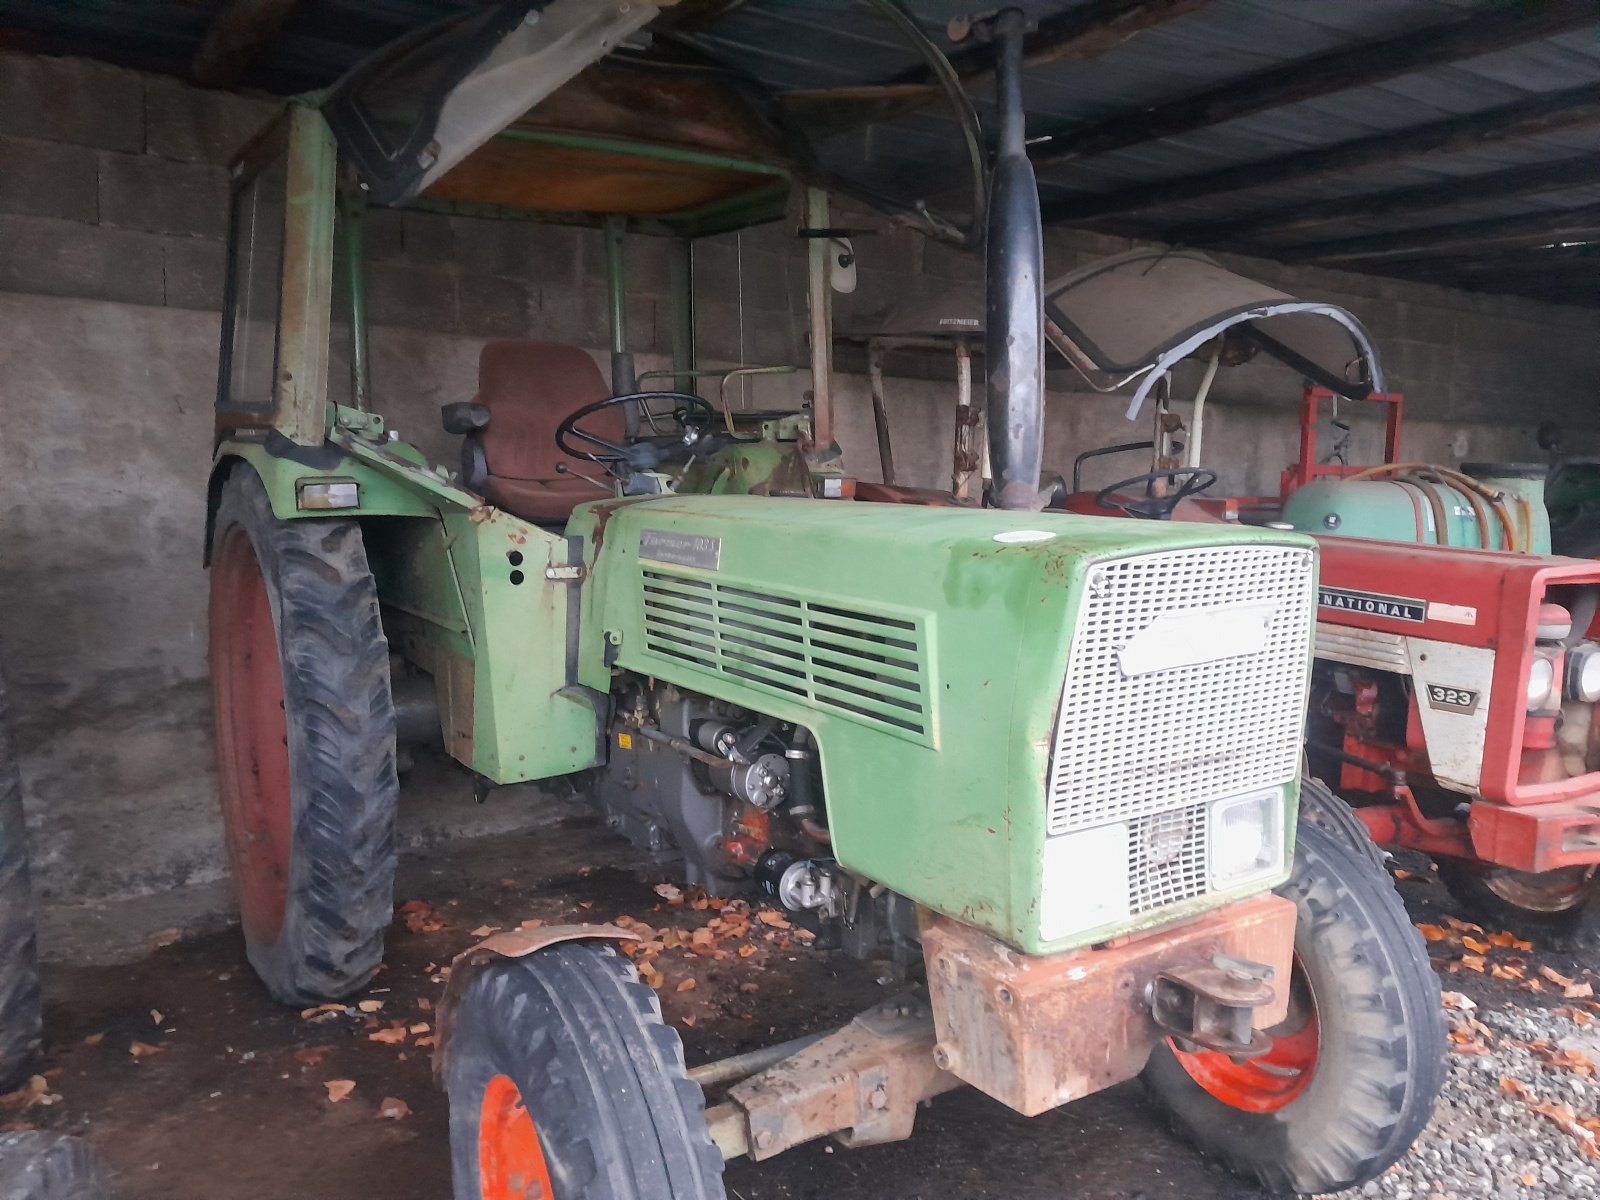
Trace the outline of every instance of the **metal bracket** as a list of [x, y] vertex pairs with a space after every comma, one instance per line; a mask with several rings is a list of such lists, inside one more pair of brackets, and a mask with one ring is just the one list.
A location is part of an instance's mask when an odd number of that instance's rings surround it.
[[1178, 966], [1159, 973], [1150, 986], [1151, 1017], [1164, 1032], [1184, 1043], [1243, 1059], [1258, 1056], [1271, 1047], [1271, 1037], [1253, 1029], [1253, 1010], [1274, 1002], [1273, 967], [1218, 953], [1210, 965]]

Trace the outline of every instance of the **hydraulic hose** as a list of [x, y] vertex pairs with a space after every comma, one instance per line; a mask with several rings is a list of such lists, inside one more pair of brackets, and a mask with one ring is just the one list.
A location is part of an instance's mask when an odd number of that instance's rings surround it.
[[[1412, 462], [1383, 464], [1347, 477], [1346, 482], [1375, 480], [1387, 476], [1403, 476], [1421, 473], [1430, 474], [1470, 494], [1484, 499], [1495, 514], [1503, 534], [1502, 542], [1505, 549], [1526, 553], [1530, 548], [1519, 534], [1504, 503], [1503, 494], [1492, 491], [1477, 480], [1456, 470], [1434, 464]], [[1446, 535], [1442, 521], [1439, 528], [1440, 539]], [[1483, 535], [1487, 546], [1487, 530], [1483, 529]]]

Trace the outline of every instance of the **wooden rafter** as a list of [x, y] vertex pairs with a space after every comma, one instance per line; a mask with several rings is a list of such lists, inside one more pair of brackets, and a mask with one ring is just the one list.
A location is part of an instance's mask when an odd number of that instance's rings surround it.
[[[1041, 18], [1024, 39], [1024, 66], [1035, 67], [1063, 61], [1081, 61], [1098, 57], [1140, 33], [1203, 8], [1214, 0], [1090, 0], [1066, 11]], [[950, 55], [950, 61], [963, 79], [977, 84], [992, 76], [992, 55], [987, 45], [967, 47]], [[912, 73], [927, 81], [924, 69]], [[913, 82], [907, 77], [893, 82]]]
[[1047, 205], [1044, 214], [1047, 221], [1073, 222], [1126, 214], [1175, 203], [1242, 191], [1291, 180], [1299, 181], [1362, 169], [1409, 158], [1457, 151], [1498, 141], [1537, 135], [1551, 130], [1600, 121], [1600, 85], [1591, 84], [1536, 96], [1492, 109], [1338, 143], [1262, 161], [1250, 162], [1199, 174], [1141, 184], [1119, 190], [1064, 199]]
[[[1095, 58], [1146, 30], [1199, 10], [1215, 0], [1090, 0], [1063, 13], [1043, 17], [1023, 42], [1026, 68], [1062, 61], [1082, 61]], [[795, 119], [835, 130], [883, 120], [935, 103], [942, 94], [928, 67], [920, 65], [879, 83], [840, 88], [790, 90], [779, 98]], [[976, 44], [949, 54], [949, 60], [969, 92], [992, 79], [992, 52], [987, 44]]]
[[302, 0], [225, 0], [211, 22], [191, 67], [191, 73], [196, 81], [210, 86], [225, 87], [237, 82], [256, 55], [276, 35], [291, 12]]
[[1506, 6], [1387, 38], [1280, 64], [1171, 101], [1082, 128], [1044, 136], [1030, 145], [1030, 156], [1037, 163], [1094, 155], [1206, 128], [1244, 116], [1494, 52], [1596, 23], [1600, 18], [1593, 0], [1549, 0], [1536, 7]]
[[1431, 256], [1465, 250], [1477, 253], [1502, 247], [1531, 246], [1592, 239], [1600, 235], [1600, 203], [1566, 209], [1552, 210], [1385, 233], [1296, 246], [1274, 252], [1274, 256], [1284, 261], [1343, 262]]
[[1284, 234], [1357, 219], [1415, 214], [1486, 200], [1533, 194], [1600, 183], [1600, 155], [1581, 155], [1407, 187], [1279, 207], [1227, 220], [1183, 226], [1169, 231], [1167, 240], [1186, 245], [1225, 245], [1256, 238], [1263, 233]]

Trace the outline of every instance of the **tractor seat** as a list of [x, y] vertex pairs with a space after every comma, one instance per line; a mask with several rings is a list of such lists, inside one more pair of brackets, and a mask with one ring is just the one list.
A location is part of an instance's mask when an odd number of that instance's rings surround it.
[[[488, 342], [480, 354], [478, 394], [474, 403], [480, 409], [463, 446], [464, 482], [494, 505], [515, 516], [539, 524], [565, 524], [576, 504], [612, 496], [612, 483], [603, 466], [564, 454], [556, 445], [555, 432], [561, 420], [582, 406], [608, 397], [611, 393], [593, 359], [582, 349], [569, 345], [529, 341]], [[585, 428], [599, 436], [620, 442], [625, 435], [621, 408], [606, 409], [585, 420]]]

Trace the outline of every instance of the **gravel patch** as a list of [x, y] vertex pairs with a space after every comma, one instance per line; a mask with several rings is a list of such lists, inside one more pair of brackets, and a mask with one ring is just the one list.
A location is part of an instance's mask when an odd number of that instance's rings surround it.
[[1600, 1143], [1600, 1136], [1562, 1128], [1557, 1120], [1534, 1109], [1537, 1104], [1580, 1121], [1600, 1119], [1600, 1082], [1587, 1064], [1600, 1065], [1600, 1018], [1583, 1025], [1561, 1011], [1509, 1004], [1490, 1009], [1454, 992], [1446, 996], [1456, 1007], [1448, 1013], [1454, 1037], [1462, 1039], [1450, 1054], [1449, 1070], [1433, 1121], [1408, 1154], [1379, 1179], [1339, 1195], [1346, 1198], [1377, 1197], [1389, 1200], [1559, 1200], [1600, 1197], [1600, 1159], [1585, 1155], [1583, 1145]]

